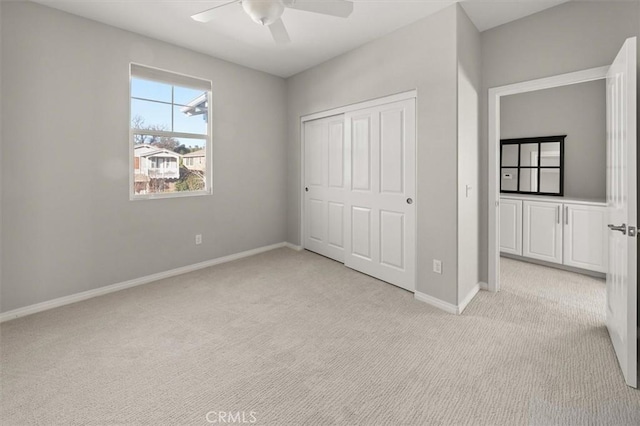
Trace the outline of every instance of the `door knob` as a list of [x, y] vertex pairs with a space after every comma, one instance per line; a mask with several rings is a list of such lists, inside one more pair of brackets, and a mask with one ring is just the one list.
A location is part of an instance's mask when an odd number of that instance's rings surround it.
[[309, 188], [307, 187], [305, 187], [305, 192], [309, 192]]
[[614, 224], [609, 224], [608, 227], [610, 230], [622, 232], [623, 235], [626, 235], [627, 229], [626, 224], [623, 223], [622, 225], [618, 226], [612, 225]]
[[413, 203], [413, 199], [411, 198], [407, 198], [406, 202], [408, 203], [406, 204], [411, 204]]

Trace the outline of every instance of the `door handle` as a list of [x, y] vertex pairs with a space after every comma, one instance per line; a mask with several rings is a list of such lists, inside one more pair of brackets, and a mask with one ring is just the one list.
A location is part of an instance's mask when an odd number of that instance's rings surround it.
[[609, 224], [608, 227], [610, 230], [622, 232], [623, 235], [626, 235], [627, 229], [626, 224], [623, 223], [622, 225], [618, 226], [612, 225], [614, 224]]
[[561, 211], [561, 207], [559, 206], [557, 206], [556, 213], [556, 219], [558, 224], [562, 223], [561, 222], [560, 219]]
[[568, 206], [565, 206], [565, 224], [568, 225], [569, 223]]
[[406, 204], [413, 204], [413, 199], [411, 198], [407, 198], [406, 202], [408, 203]]
[[307, 187], [305, 187], [305, 192], [309, 192], [309, 188]]

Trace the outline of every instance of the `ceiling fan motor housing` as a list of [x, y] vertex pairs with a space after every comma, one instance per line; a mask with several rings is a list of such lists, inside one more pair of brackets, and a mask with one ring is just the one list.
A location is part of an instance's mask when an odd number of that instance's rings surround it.
[[281, 17], [284, 11], [285, 6], [281, 0], [242, 0], [241, 4], [246, 13], [250, 16], [252, 20], [259, 24], [267, 26], [270, 25]]

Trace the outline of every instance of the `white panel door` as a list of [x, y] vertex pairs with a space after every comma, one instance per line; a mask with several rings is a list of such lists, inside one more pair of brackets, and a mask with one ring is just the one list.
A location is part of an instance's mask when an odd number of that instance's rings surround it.
[[562, 263], [562, 204], [550, 202], [541, 202], [523, 201], [523, 256], [555, 263]]
[[500, 201], [500, 252], [522, 256], [522, 200], [502, 199]]
[[607, 269], [608, 257], [608, 236], [606, 224], [606, 208], [599, 206], [564, 204], [564, 225], [563, 248], [564, 252], [563, 261], [565, 265], [605, 273]]
[[608, 230], [609, 248], [609, 267], [607, 275], [607, 294], [606, 323], [626, 384], [637, 388], [637, 239], [635, 235], [637, 224], [637, 168], [636, 77], [637, 68], [636, 55], [636, 37], [627, 40], [609, 70], [607, 77], [607, 206], [608, 224], [612, 229]]
[[411, 291], [415, 291], [415, 237], [416, 233], [415, 198], [415, 100], [412, 99], [348, 113], [345, 117], [345, 136], [347, 148], [347, 180], [348, 194], [345, 202], [347, 218], [345, 229], [345, 264], [349, 267]]
[[305, 211], [304, 236], [304, 248], [339, 261], [344, 262], [345, 182], [345, 162], [344, 115], [332, 117], [310, 121], [304, 123], [304, 147], [305, 169], [304, 207]]

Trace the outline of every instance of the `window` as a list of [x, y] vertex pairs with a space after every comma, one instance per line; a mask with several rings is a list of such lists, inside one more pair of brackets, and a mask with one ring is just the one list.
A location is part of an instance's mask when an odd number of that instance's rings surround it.
[[513, 193], [563, 196], [564, 156], [564, 142], [567, 135], [557, 136], [501, 140], [501, 161], [500, 192], [505, 193]]
[[[131, 182], [131, 199], [140, 199], [211, 194], [211, 114], [210, 110], [211, 98], [211, 82], [196, 78], [131, 63], [130, 94]], [[194, 169], [192, 155], [184, 157], [192, 152], [202, 157], [202, 165]]]

